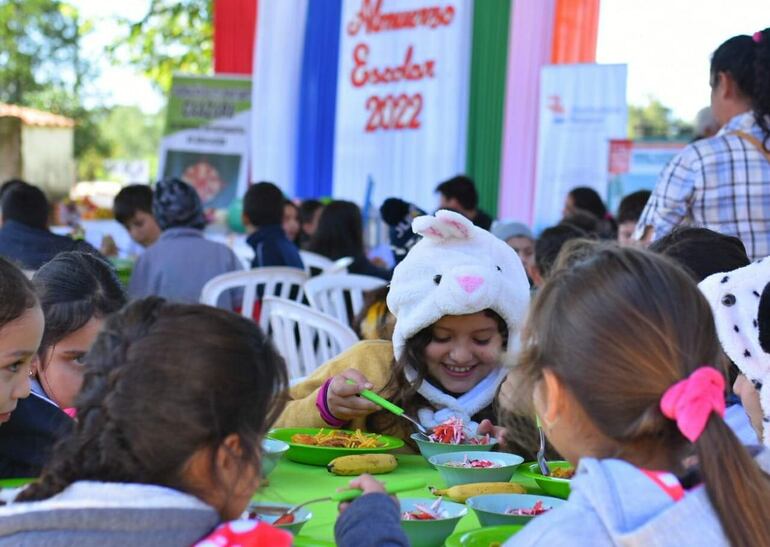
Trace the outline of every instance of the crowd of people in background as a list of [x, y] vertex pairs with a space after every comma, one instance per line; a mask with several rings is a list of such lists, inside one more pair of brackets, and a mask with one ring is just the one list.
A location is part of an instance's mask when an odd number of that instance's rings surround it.
[[[704, 117], [701, 135], [670, 162], [654, 189], [630, 193], [610, 212], [595, 187], [575, 187], [565, 196], [561, 220], [537, 233], [520, 219], [495, 219], [482, 209], [473, 178], [461, 174], [438, 184], [432, 213], [394, 195], [378, 207], [392, 253], [392, 265], [371, 255], [361, 208], [348, 200], [291, 200], [272, 181], [250, 185], [243, 199], [242, 220], [254, 268], [304, 268], [302, 251], [346, 262], [348, 273], [375, 277], [389, 283], [371, 294], [351, 326], [363, 340], [289, 388], [285, 364], [256, 322], [230, 312], [241, 305], [237, 292], [225, 293], [216, 307], [198, 305], [204, 285], [220, 275], [245, 269], [230, 246], [206, 238], [207, 217], [196, 189], [177, 177], [123, 188], [114, 200], [114, 216], [141, 250], [126, 286], [100, 248], [49, 230], [50, 204], [40, 188], [17, 179], [0, 186], [0, 477], [40, 477], [0, 512], [0, 541], [43, 542], [52, 525], [73, 545], [111, 542], [193, 545], [223, 522], [238, 519], [260, 483], [260, 443], [270, 427], [344, 427], [394, 435], [415, 448], [406, 423], [358, 395], [366, 388], [379, 392], [430, 428], [457, 417], [475, 433], [495, 435], [505, 450], [533, 459], [538, 448], [536, 416], [549, 440], [548, 453], [580, 464], [567, 505], [539, 517], [510, 540], [510, 545], [763, 545], [769, 538], [770, 437], [770, 259], [770, 177], [770, 29], [723, 42], [711, 59], [712, 112], [718, 131]], [[396, 508], [379, 482], [365, 475], [351, 483], [366, 493], [346, 508], [337, 521], [336, 538], [341, 547], [387, 539], [393, 545], [407, 545]], [[254, 531], [265, 545], [290, 545], [287, 535], [261, 522]], [[92, 510], [106, 503], [114, 510], [107, 522]], [[506, 352], [518, 359], [513, 370], [506, 367]]]

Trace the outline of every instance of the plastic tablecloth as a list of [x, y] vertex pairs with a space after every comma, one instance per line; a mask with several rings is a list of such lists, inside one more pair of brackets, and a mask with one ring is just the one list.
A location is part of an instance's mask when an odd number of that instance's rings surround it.
[[[327, 496], [344, 486], [354, 477], [339, 477], [328, 472], [325, 467], [312, 466], [289, 461], [284, 457], [268, 478], [270, 484], [261, 490], [253, 499], [258, 502], [298, 503]], [[314, 516], [306, 523], [297, 539], [297, 545], [310, 545], [325, 546], [334, 545], [334, 526], [338, 513], [337, 504], [333, 502], [321, 502], [307, 506]], [[437, 470], [434, 470], [421, 455], [396, 455], [400, 466], [392, 473], [376, 476], [380, 480], [386, 482], [391, 478], [422, 478], [426, 481], [426, 488], [400, 493], [399, 497], [412, 498], [420, 497], [435, 499], [430, 493], [427, 486], [446, 487]], [[466, 531], [480, 527], [477, 517], [471, 510], [459, 523], [455, 531]], [[533, 481], [515, 474], [512, 480], [521, 484], [531, 493], [541, 493]]]

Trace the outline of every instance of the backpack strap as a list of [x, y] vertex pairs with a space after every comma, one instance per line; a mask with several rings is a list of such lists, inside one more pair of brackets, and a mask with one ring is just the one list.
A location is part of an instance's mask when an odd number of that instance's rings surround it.
[[762, 142], [754, 136], [746, 132], [739, 130], [737, 130], [730, 133], [730, 134], [735, 135], [744, 140], [752, 144], [765, 158], [770, 163], [770, 153], [764, 147]]

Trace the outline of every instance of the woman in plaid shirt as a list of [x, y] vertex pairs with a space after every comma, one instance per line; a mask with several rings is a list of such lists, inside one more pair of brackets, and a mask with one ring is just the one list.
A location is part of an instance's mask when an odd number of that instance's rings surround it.
[[770, 255], [770, 27], [750, 36], [742, 35], [731, 38], [718, 47], [711, 60], [711, 103], [713, 114], [722, 128], [716, 136], [690, 144], [666, 166], [637, 226], [636, 237], [646, 242], [662, 237], [681, 225], [702, 226], [725, 234], [739, 237], [744, 243], [750, 258], [755, 259]]

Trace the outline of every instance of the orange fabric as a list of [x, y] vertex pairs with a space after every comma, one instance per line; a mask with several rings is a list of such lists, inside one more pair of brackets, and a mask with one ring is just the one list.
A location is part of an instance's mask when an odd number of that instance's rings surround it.
[[213, 10], [214, 36], [214, 71], [218, 74], [242, 74], [251, 75], [253, 68], [252, 64], [257, 20], [258, 0], [215, 0]]
[[552, 64], [595, 63], [598, 31], [599, 11], [599, 0], [557, 0], [554, 21], [551, 62]]

